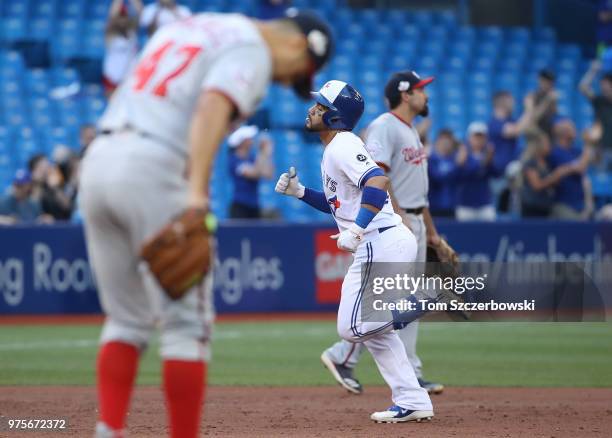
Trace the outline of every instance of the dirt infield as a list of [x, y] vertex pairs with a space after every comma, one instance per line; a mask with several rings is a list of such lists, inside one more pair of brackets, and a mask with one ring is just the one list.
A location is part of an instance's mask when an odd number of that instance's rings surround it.
[[[434, 437], [463, 437], [472, 436], [505, 437], [523, 436], [538, 437], [588, 437], [608, 436], [612, 426], [612, 389], [568, 388], [449, 388], [443, 395], [433, 397], [436, 416], [430, 423], [388, 424], [374, 424], [369, 419], [369, 412], [389, 406], [389, 393], [385, 387], [371, 387], [361, 396], [352, 396], [335, 387], [294, 388], [250, 387], [213, 387], [208, 390], [205, 408], [204, 431], [206, 436], [225, 437], [270, 437], [274, 436], [321, 437], [421, 436]], [[96, 418], [94, 387], [0, 387], [0, 437], [89, 437]], [[167, 430], [160, 389], [140, 386], [136, 391], [129, 419], [129, 437], [162, 437]], [[7, 431], [8, 419], [40, 419], [65, 418], [69, 424], [65, 431]]]

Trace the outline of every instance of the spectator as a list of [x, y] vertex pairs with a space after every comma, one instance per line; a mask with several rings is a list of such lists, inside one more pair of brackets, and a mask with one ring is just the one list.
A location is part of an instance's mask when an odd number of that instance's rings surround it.
[[575, 165], [575, 172], [565, 176], [559, 181], [556, 187], [552, 216], [559, 219], [586, 220], [591, 216], [594, 208], [589, 178], [585, 175], [590, 159], [590, 153], [587, 147], [582, 151], [575, 145], [576, 135], [576, 129], [574, 123], [569, 119], [565, 118], [556, 122], [554, 126], [554, 146], [549, 157], [549, 164], [553, 170], [565, 165]]
[[527, 145], [523, 160], [522, 172], [523, 180], [521, 191], [521, 211], [523, 217], [548, 217], [551, 213], [555, 195], [555, 187], [561, 179], [573, 173], [580, 173], [580, 167], [575, 163], [558, 166], [553, 172], [548, 161], [551, 150], [550, 139], [542, 132], [537, 130], [527, 135]]
[[157, 0], [157, 2], [149, 4], [144, 8], [140, 17], [140, 27], [146, 29], [149, 36], [153, 34], [158, 28], [171, 23], [191, 16], [192, 14], [189, 8], [181, 5], [177, 5], [175, 0]]
[[518, 157], [518, 142], [519, 136], [523, 134], [530, 124], [533, 111], [532, 106], [526, 105], [523, 113], [517, 121], [513, 116], [515, 102], [511, 93], [507, 91], [498, 91], [493, 98], [493, 115], [488, 124], [488, 133], [489, 139], [495, 150], [493, 161], [496, 171], [501, 174], [505, 173], [506, 166]]
[[456, 204], [456, 187], [457, 167], [455, 155], [457, 148], [457, 142], [451, 130], [445, 129], [440, 131], [434, 144], [433, 150], [428, 160], [429, 188], [429, 206], [432, 216], [437, 217], [454, 217]]
[[76, 170], [73, 164], [69, 164], [73, 156], [69, 156], [57, 166], [50, 163], [44, 155], [39, 154], [34, 156], [30, 159], [28, 164], [29, 172], [32, 176], [33, 187], [32, 192], [32, 197], [35, 201], [39, 202], [43, 213], [57, 220], [68, 220], [71, 216], [76, 194], [76, 175], [72, 175]]
[[554, 87], [555, 83], [555, 76], [553, 72], [549, 70], [540, 70], [538, 77], [538, 89], [528, 95], [528, 101], [532, 102], [534, 107], [541, 107], [542, 111], [538, 114], [534, 116], [537, 126], [544, 132], [552, 138], [552, 128], [557, 112], [557, 106], [558, 94]]
[[10, 192], [6, 195], [0, 198], [0, 224], [9, 224], [33, 222], [39, 220], [43, 220], [42, 211], [40, 203], [31, 197], [32, 187], [32, 182], [30, 173], [24, 169], [19, 169], [15, 175]]
[[110, 9], [105, 31], [105, 55], [103, 65], [103, 82], [107, 96], [111, 95], [119, 84], [125, 77], [129, 70], [138, 53], [138, 40], [137, 36], [138, 22], [138, 17], [142, 11], [143, 7], [141, 0], [129, 0], [137, 16], [129, 16], [128, 9], [122, 0], [113, 0]]
[[272, 160], [272, 142], [267, 138], [260, 139], [258, 154], [253, 151], [254, 140], [258, 133], [258, 128], [254, 126], [243, 126], [234, 132], [228, 139], [231, 155], [229, 161], [229, 171], [234, 183], [234, 195], [230, 210], [230, 218], [260, 218], [260, 213], [258, 195], [258, 185], [260, 178], [268, 179], [272, 178], [274, 171]]
[[594, 143], [598, 144], [601, 152], [608, 156], [608, 161], [612, 162], [612, 72], [604, 74], [600, 81], [600, 95], [596, 95], [592, 88], [592, 84], [595, 77], [601, 69], [601, 63], [596, 60], [591, 63], [590, 69], [586, 73], [580, 82], [579, 86], [580, 92], [589, 99], [593, 107], [597, 126], [595, 130], [596, 134], [590, 140]]
[[259, 0], [258, 17], [263, 20], [269, 20], [279, 18], [283, 16], [285, 12], [291, 5], [291, 0]]
[[483, 122], [472, 122], [467, 129], [469, 149], [464, 146], [460, 147], [457, 157], [458, 175], [456, 218], [461, 221], [474, 220], [484, 220], [491, 221], [496, 219], [496, 213], [489, 184], [491, 177], [496, 176], [493, 164], [493, 147], [488, 142], [488, 132], [487, 125]]

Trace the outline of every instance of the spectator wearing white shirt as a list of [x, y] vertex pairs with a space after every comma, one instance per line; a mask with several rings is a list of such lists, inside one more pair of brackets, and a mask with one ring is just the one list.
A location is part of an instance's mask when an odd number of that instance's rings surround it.
[[145, 29], [150, 37], [158, 28], [171, 23], [188, 17], [192, 15], [191, 11], [187, 6], [177, 5], [175, 0], [158, 0], [157, 2], [147, 5], [144, 9], [140, 17], [140, 26]]
[[103, 65], [103, 82], [107, 96], [109, 97], [123, 79], [124, 79], [137, 55], [139, 50], [137, 34], [138, 22], [138, 17], [142, 11], [143, 7], [141, 0], [129, 0], [136, 15], [131, 16], [126, 5], [123, 0], [113, 0], [109, 11], [109, 15], [105, 32], [105, 55]]

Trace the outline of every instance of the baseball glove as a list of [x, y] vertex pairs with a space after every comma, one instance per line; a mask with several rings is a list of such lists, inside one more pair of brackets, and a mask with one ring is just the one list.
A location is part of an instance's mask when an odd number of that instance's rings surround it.
[[148, 264], [150, 270], [168, 296], [173, 300], [177, 300], [184, 296], [191, 286], [201, 281], [210, 268], [212, 258], [211, 241], [210, 236], [214, 229], [214, 216], [201, 209], [187, 209], [173, 220], [143, 245], [140, 255]]
[[458, 270], [459, 264], [459, 259], [456, 253], [452, 247], [447, 243], [445, 239], [441, 238], [440, 237], [439, 242], [436, 246], [428, 246], [427, 251], [427, 261], [430, 262], [448, 263], [456, 270]]

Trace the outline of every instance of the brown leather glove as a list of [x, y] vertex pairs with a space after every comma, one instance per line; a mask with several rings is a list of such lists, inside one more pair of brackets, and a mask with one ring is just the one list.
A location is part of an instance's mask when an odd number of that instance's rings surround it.
[[208, 212], [200, 209], [188, 209], [173, 219], [173, 220], [143, 245], [140, 255], [148, 264], [150, 270], [169, 297], [174, 300], [181, 299], [191, 287], [202, 280], [209, 270], [211, 265], [212, 255], [211, 234], [214, 228]]

